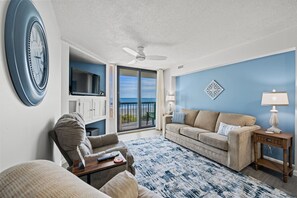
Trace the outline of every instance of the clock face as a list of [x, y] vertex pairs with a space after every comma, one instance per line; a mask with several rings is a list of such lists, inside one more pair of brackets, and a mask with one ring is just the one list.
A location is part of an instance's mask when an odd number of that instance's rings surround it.
[[41, 89], [44, 88], [46, 81], [47, 75], [46, 64], [47, 54], [46, 49], [45, 38], [42, 30], [41, 27], [38, 22], [35, 22], [32, 26], [29, 37], [28, 49], [29, 67], [31, 74], [36, 86]]

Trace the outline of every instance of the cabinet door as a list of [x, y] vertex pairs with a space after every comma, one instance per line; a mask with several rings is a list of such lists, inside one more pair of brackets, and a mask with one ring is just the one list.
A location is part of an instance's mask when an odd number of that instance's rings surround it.
[[80, 99], [79, 104], [79, 112], [83, 117], [85, 121], [86, 122], [91, 121], [93, 118], [93, 111], [94, 113], [93, 108], [92, 99]]
[[98, 119], [102, 116], [101, 109], [101, 99], [97, 98], [95, 99], [93, 99], [93, 119]]

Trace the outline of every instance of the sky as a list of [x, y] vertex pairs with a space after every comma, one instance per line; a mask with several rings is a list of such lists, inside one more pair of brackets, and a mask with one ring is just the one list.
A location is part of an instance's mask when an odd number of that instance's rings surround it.
[[[119, 82], [120, 88], [120, 97], [123, 98], [137, 98], [138, 94], [137, 92], [138, 82], [138, 77], [130, 76], [120, 76], [120, 84]], [[141, 94], [142, 98], [156, 98], [156, 79], [150, 78], [141, 78], [141, 82], [142, 92]]]

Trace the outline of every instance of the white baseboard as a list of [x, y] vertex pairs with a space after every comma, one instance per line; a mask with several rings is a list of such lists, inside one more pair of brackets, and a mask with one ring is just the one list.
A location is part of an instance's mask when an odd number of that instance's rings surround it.
[[[281, 163], [283, 163], [283, 161], [273, 158], [272, 158], [268, 156], [265, 156], [264, 154], [264, 158], [270, 160], [274, 162]], [[297, 176], [297, 170], [295, 168], [295, 164], [292, 165], [293, 169], [293, 175], [296, 176]]]

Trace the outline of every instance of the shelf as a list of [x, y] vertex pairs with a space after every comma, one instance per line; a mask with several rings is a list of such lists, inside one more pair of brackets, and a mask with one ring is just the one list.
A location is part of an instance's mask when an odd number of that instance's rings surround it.
[[[283, 164], [282, 164], [275, 162], [265, 159], [261, 159], [261, 158], [257, 160], [257, 165], [263, 166], [271, 169], [278, 172], [283, 173]], [[293, 170], [293, 168], [290, 168], [288, 165], [288, 173], [292, 172]]]
[[106, 116], [103, 116], [99, 118], [94, 120], [88, 121], [85, 123], [86, 125], [89, 124], [96, 122], [103, 121], [101, 120], [106, 120]]

